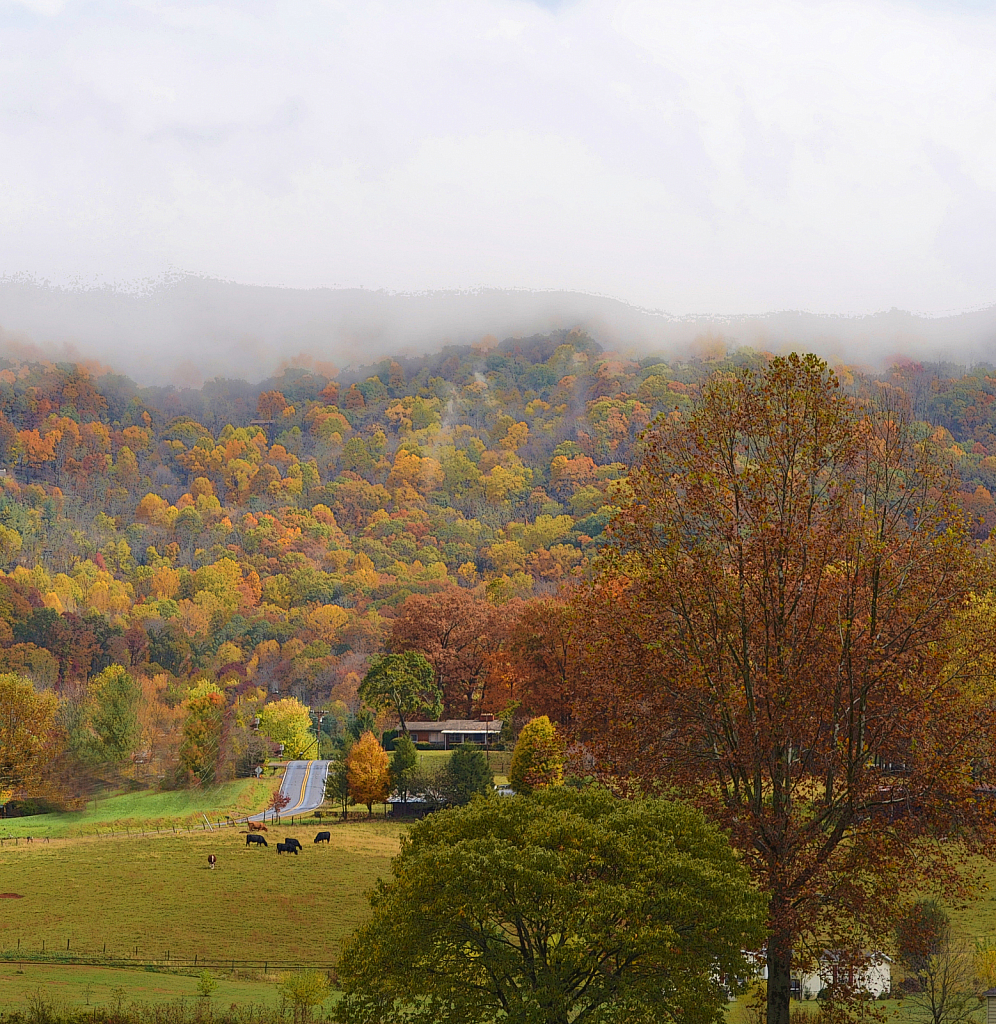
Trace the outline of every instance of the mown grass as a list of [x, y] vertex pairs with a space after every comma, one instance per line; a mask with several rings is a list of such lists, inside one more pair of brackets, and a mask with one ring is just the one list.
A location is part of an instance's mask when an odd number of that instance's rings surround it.
[[[59, 1010], [85, 1007], [115, 1009], [119, 1004], [172, 1002], [179, 999], [186, 1000], [189, 1005], [203, 1005], [197, 986], [197, 974], [183, 975], [170, 973], [96, 967], [0, 962], [0, 1006], [5, 1010], [28, 1007], [39, 996]], [[257, 980], [235, 980], [223, 972], [215, 971], [216, 986], [211, 995], [210, 1004], [221, 1006], [253, 1004], [274, 1008], [281, 1003], [275, 977]]]
[[[897, 1024], [911, 1024], [915, 1021], [922, 1021], [923, 1017], [915, 1015], [909, 1003], [896, 1000], [875, 1000], [867, 1004], [868, 1012], [865, 1019], [871, 1022], [879, 1019], [871, 1013], [882, 1013], [886, 1021], [893, 1021]], [[726, 1024], [753, 1024], [757, 1017], [751, 1015], [741, 1000], [728, 1005], [726, 1012]], [[800, 1011], [809, 1015], [815, 1024], [819, 1020], [820, 1004], [814, 1000], [792, 1002], [791, 1007], [793, 1013]], [[980, 1008], [973, 1019], [981, 1024], [985, 1021], [985, 1013], [984, 1004], [980, 1004]]]
[[992, 943], [996, 943], [996, 863], [980, 859], [971, 861], [972, 866], [977, 869], [981, 884], [971, 897], [960, 904], [948, 907], [955, 933], [973, 943], [977, 940], [988, 940]]
[[[419, 751], [420, 767], [430, 774], [441, 769], [452, 755], [452, 750], [427, 750]], [[488, 761], [497, 781], [507, 781], [508, 771], [511, 763], [512, 751], [487, 751]]]
[[0, 820], [0, 837], [65, 837], [89, 833], [135, 829], [201, 826], [204, 814], [212, 821], [223, 820], [226, 815], [235, 818], [255, 813], [265, 807], [280, 781], [279, 775], [262, 779], [239, 779], [213, 787], [172, 791], [139, 791], [102, 797], [90, 802], [83, 811], [37, 815]]
[[[379, 876], [387, 877], [404, 827], [390, 821], [322, 824], [332, 832], [332, 843], [315, 846], [313, 827], [270, 826], [268, 849], [245, 847], [245, 835], [235, 828], [177, 836], [101, 839], [52, 839], [50, 843], [6, 845], [0, 853], [0, 890], [24, 897], [0, 901], [0, 952], [15, 956], [19, 941], [23, 953], [55, 952], [82, 955], [133, 956], [146, 960], [197, 956], [201, 959], [335, 961], [342, 942], [368, 914], [367, 894]], [[286, 836], [297, 836], [305, 847], [299, 856], [277, 855], [275, 843]], [[217, 869], [208, 870], [208, 853], [217, 855]]]

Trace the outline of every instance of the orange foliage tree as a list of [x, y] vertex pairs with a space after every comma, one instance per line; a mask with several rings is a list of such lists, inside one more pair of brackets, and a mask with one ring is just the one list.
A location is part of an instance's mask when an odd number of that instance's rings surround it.
[[[979, 727], [992, 713], [990, 698], [949, 670], [944, 649], [972, 585], [973, 570], [954, 479], [893, 388], [885, 388], [874, 406], [859, 407], [840, 392], [834, 374], [814, 356], [774, 359], [766, 369], [715, 377], [689, 417], [658, 421], [645, 438], [645, 453], [630, 479], [634, 498], [615, 523], [615, 546], [579, 607], [575, 709], [580, 731], [605, 772], [626, 784], [682, 792], [724, 826], [769, 897], [767, 1024], [787, 1024], [792, 963], [825, 946], [858, 954], [890, 927], [905, 894], [927, 880], [956, 889], [963, 883], [959, 860], [966, 852], [992, 853], [993, 814], [980, 795], [996, 776], [991, 730]], [[883, 763], [902, 767], [899, 777], [883, 772]]]
[[488, 705], [502, 714], [512, 705], [525, 717], [545, 715], [564, 727], [570, 725], [569, 666], [573, 651], [573, 607], [566, 601], [556, 598], [537, 598], [513, 602], [501, 609], [496, 617], [504, 633], [501, 646], [494, 650], [489, 661], [490, 679], [488, 686]]
[[412, 595], [402, 606], [392, 628], [390, 646], [393, 651], [420, 650], [435, 668], [447, 713], [456, 713], [471, 718], [485, 697], [488, 657], [496, 641], [492, 626], [495, 612], [492, 605], [461, 588], [452, 586], [434, 595]]
[[390, 781], [388, 756], [372, 732], [367, 730], [351, 748], [346, 760], [349, 792], [355, 802], [368, 805], [368, 815], [372, 816], [372, 806], [374, 802], [382, 801], [387, 797]]

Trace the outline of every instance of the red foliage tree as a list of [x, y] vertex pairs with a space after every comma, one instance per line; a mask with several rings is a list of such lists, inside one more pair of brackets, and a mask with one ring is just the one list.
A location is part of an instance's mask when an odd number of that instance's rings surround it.
[[[956, 887], [965, 851], [992, 852], [993, 815], [978, 793], [995, 775], [989, 697], [952, 674], [945, 648], [972, 584], [972, 567], [954, 482], [931, 444], [918, 434], [894, 389], [884, 388], [878, 407], [861, 409], [839, 392], [834, 375], [813, 356], [774, 360], [766, 371], [716, 377], [689, 418], [660, 421], [645, 438], [645, 454], [630, 479], [634, 499], [615, 524], [616, 547], [579, 607], [575, 713], [603, 771], [622, 781], [683, 792], [726, 827], [770, 899], [767, 1024], [788, 1024], [792, 959], [823, 945], [855, 951], [889, 927], [905, 893], [927, 878]], [[903, 766], [900, 778], [882, 772], [883, 761]]]
[[413, 595], [404, 602], [394, 623], [390, 638], [390, 646], [393, 651], [420, 650], [435, 668], [441, 689], [446, 713], [472, 718], [485, 699], [486, 692], [488, 657], [496, 641], [494, 629], [495, 606], [454, 585], [434, 595]]
[[517, 716], [522, 720], [545, 715], [562, 727], [570, 726], [569, 664], [573, 651], [573, 608], [569, 603], [558, 598], [545, 597], [510, 603], [497, 611], [494, 620], [487, 691], [488, 709], [501, 714], [509, 705], [517, 705]]

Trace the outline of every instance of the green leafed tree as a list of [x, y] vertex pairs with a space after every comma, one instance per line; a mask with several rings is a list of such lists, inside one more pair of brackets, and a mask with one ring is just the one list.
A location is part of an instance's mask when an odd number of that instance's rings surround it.
[[389, 770], [391, 786], [403, 802], [407, 802], [408, 796], [412, 789], [412, 781], [417, 771], [418, 763], [417, 749], [409, 736], [403, 735], [395, 740], [394, 749], [390, 757]]
[[535, 1024], [565, 1024], [569, 1021], [710, 1024], [722, 1021], [726, 996], [719, 979], [749, 976], [742, 950], [759, 947], [764, 938], [765, 900], [754, 890], [723, 834], [689, 806], [656, 800], [623, 801], [600, 789], [580, 791], [559, 787], [525, 798], [477, 802], [431, 816], [411, 829], [393, 863], [392, 881], [380, 882], [372, 898], [373, 919], [354, 934], [339, 960], [338, 976], [345, 995], [333, 1011], [334, 1019], [351, 1024], [460, 1024], [504, 1020]]
[[390, 710], [398, 716], [403, 732], [407, 733], [407, 721], [423, 714], [434, 720], [442, 713], [442, 694], [437, 682], [434, 668], [422, 653], [415, 651], [405, 651], [374, 658], [359, 688], [359, 696], [369, 706], [378, 710]]
[[293, 1005], [294, 1024], [307, 1024], [312, 1018], [314, 1010], [322, 1004], [329, 996], [330, 988], [328, 977], [323, 973], [312, 970], [293, 973], [285, 978], [280, 988], [281, 995]]
[[284, 745], [283, 756], [288, 759], [300, 758], [316, 740], [311, 731], [311, 720], [308, 708], [295, 698], [289, 697], [265, 704], [260, 715], [259, 731], [273, 741]]
[[491, 792], [493, 785], [493, 775], [484, 752], [478, 747], [472, 744], [463, 744], [454, 749], [450, 759], [443, 773], [442, 787], [449, 801], [456, 806], [468, 804], [476, 795], [483, 795]]
[[514, 749], [509, 774], [510, 784], [517, 793], [527, 795], [538, 789], [562, 785], [564, 753], [563, 745], [553, 723], [545, 715], [533, 719], [524, 726]]
[[94, 760], [111, 763], [123, 761], [135, 751], [140, 738], [138, 711], [141, 691], [133, 677], [120, 665], [111, 665], [99, 674], [90, 687], [87, 718], [91, 734], [88, 751]]

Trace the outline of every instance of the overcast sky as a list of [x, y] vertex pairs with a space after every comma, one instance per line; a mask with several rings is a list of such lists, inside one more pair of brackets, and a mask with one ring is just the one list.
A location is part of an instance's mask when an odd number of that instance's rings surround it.
[[674, 313], [748, 313], [782, 309], [861, 313], [895, 307], [938, 314], [996, 303], [996, 4], [964, 2], [779, 2], [775, 0], [634, 0], [630, 2], [491, 0], [386, 3], [238, 0], [234, 3], [0, 0], [0, 275], [28, 274], [62, 283], [133, 283], [177, 269], [249, 284], [362, 287], [407, 291], [485, 286], [583, 290]]

